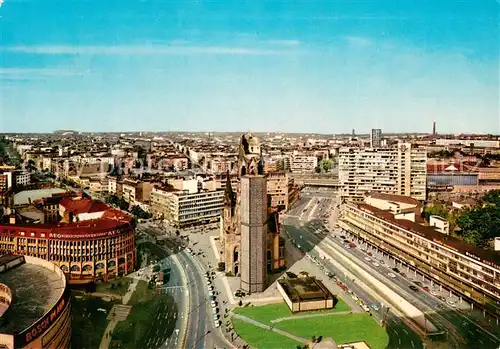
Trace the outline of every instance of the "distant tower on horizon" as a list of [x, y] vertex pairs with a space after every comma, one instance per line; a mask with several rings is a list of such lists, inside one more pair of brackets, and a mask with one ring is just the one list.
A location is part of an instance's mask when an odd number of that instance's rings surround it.
[[352, 130], [352, 137], [355, 137], [356, 136], [354, 127]]
[[436, 136], [436, 121], [433, 121], [433, 126], [432, 135], [435, 136]]
[[380, 129], [373, 129], [371, 130], [370, 139], [370, 147], [373, 148], [380, 148], [382, 145], [382, 130]]

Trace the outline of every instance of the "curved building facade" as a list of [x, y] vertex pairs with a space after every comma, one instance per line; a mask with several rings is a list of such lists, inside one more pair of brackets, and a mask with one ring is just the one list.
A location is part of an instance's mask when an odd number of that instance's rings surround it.
[[[93, 210], [88, 208], [78, 211], [70, 207], [66, 210], [61, 207], [61, 216], [71, 217], [65, 220], [70, 223], [44, 224], [12, 224], [0, 225], [0, 251], [16, 254], [31, 256], [44, 259], [55, 264], [67, 275], [69, 283], [75, 284], [101, 280], [106, 280], [131, 273], [134, 269], [136, 255], [135, 250], [134, 228], [131, 222], [131, 217], [100, 202], [98, 209]], [[84, 200], [78, 204], [83, 207]]]
[[69, 349], [71, 345], [71, 298], [65, 274], [55, 264], [42, 259], [28, 256], [2, 255], [0, 259], [0, 307], [2, 308], [0, 316], [0, 348], [29, 349]]

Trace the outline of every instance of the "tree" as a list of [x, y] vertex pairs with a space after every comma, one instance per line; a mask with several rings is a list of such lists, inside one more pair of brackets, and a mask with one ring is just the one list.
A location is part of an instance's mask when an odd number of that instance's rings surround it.
[[315, 172], [317, 173], [321, 173], [321, 166], [319, 165], [318, 164], [315, 168]]
[[[457, 219], [457, 224], [461, 229], [460, 234], [466, 242], [473, 244], [479, 247], [486, 246], [489, 240], [500, 236], [500, 206], [493, 204], [488, 204], [484, 205], [478, 205], [471, 209], [465, 210]], [[492, 196], [485, 199], [489, 200], [493, 200], [496, 194], [492, 194]]]
[[151, 218], [152, 214], [143, 210], [140, 206], [136, 205], [137, 206], [133, 206], [131, 210], [131, 213], [138, 218], [143, 219], [147, 219]]
[[332, 166], [332, 161], [328, 160], [323, 160], [322, 165], [323, 169], [325, 172], [329, 172], [331, 170]]
[[500, 205], [500, 190], [489, 190], [482, 198], [482, 202], [486, 204], [489, 204]]
[[429, 220], [430, 216], [434, 215], [439, 216], [445, 219], [448, 219], [449, 215], [448, 210], [441, 204], [437, 203], [432, 206], [426, 206], [423, 211], [423, 215], [426, 220]]
[[28, 160], [26, 168], [29, 172], [33, 172], [36, 171], [37, 168], [34, 160], [30, 159], [31, 160]]

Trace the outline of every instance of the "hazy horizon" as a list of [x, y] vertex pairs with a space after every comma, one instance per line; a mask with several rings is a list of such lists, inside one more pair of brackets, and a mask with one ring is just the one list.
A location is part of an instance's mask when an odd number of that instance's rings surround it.
[[0, 61], [0, 132], [49, 132], [56, 129], [102, 132], [129, 129], [210, 131], [265, 130], [272, 132], [332, 133], [369, 132], [371, 128], [380, 128], [387, 133], [430, 133], [435, 119], [438, 133], [499, 133], [500, 127], [499, 114], [499, 4], [494, 1], [457, 1], [452, 3], [365, 1], [300, 2], [266, 1], [239, 2], [195, 1], [131, 1], [124, 4], [115, 0], [58, 1], [6, 0], [0, 8], [2, 43]]

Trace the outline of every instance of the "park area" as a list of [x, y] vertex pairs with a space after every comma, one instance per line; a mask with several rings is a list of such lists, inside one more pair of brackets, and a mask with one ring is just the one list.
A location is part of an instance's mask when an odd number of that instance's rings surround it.
[[86, 295], [84, 296], [77, 295], [72, 298], [72, 349], [93, 349], [98, 348], [108, 323], [107, 315], [111, 310], [115, 302], [109, 301], [105, 301], [99, 298]]
[[271, 328], [266, 329], [239, 318], [233, 318], [234, 329], [242, 339], [255, 348], [294, 348], [304, 347], [303, 343], [270, 330], [272, 329], [281, 330], [306, 341], [315, 338], [326, 338], [331, 337], [337, 344], [341, 344], [364, 341], [373, 349], [385, 349], [389, 342], [389, 338], [385, 330], [367, 313], [349, 313], [349, 306], [340, 299], [335, 309], [329, 310], [293, 314], [285, 303], [242, 307], [234, 309], [233, 313], [246, 317]]
[[178, 315], [177, 307], [172, 296], [164, 292], [148, 289], [148, 284], [142, 280], [138, 285], [129, 303], [132, 307], [127, 319], [118, 323], [113, 332], [110, 348], [117, 348], [138, 349], [160, 347], [170, 337], [174, 330]]

